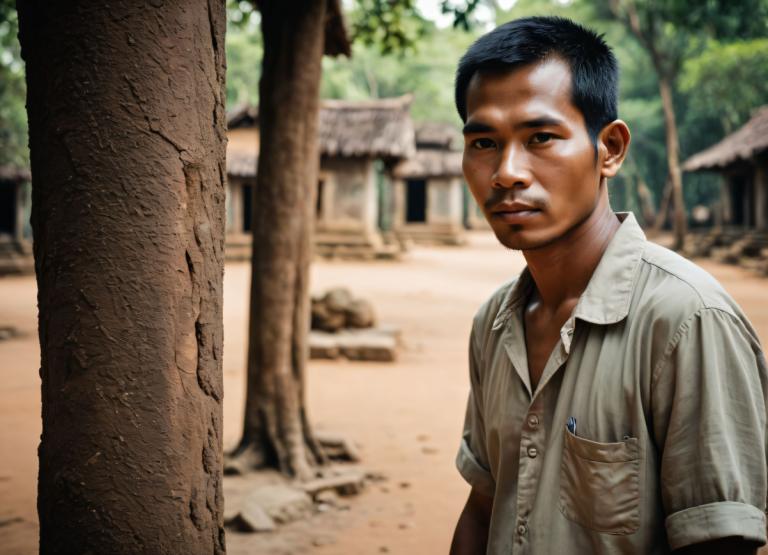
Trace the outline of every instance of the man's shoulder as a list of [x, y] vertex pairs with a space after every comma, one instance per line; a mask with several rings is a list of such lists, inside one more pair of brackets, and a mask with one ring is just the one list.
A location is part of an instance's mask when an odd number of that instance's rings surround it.
[[632, 303], [638, 312], [648, 312], [674, 320], [684, 320], [703, 310], [718, 310], [740, 319], [744, 317], [742, 311], [733, 299], [713, 276], [693, 262], [670, 250], [648, 241], [641, 258], [641, 265], [635, 284], [635, 299]]

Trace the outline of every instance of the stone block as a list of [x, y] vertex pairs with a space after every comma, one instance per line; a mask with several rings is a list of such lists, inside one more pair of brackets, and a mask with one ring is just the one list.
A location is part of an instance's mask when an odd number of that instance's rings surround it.
[[265, 513], [277, 523], [282, 524], [305, 518], [313, 513], [314, 507], [311, 497], [304, 490], [288, 486], [276, 485], [271, 485], [259, 488], [250, 493], [245, 501], [243, 507], [248, 506], [252, 503], [262, 508]]
[[252, 533], [269, 532], [275, 530], [276, 526], [275, 520], [268, 514], [259, 503], [251, 499], [247, 499], [240, 510], [234, 518], [228, 521], [225, 518], [225, 523], [239, 531]]

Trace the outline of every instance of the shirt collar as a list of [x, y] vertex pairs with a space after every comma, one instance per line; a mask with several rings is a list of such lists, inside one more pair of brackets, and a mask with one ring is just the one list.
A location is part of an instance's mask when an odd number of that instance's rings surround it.
[[[605, 325], [619, 322], [627, 316], [631, 299], [632, 287], [638, 264], [643, 254], [646, 238], [633, 213], [616, 213], [621, 224], [604, 253], [577, 305], [572, 316], [563, 328], [564, 335], [571, 336], [566, 332], [573, 329], [576, 318], [595, 324]], [[515, 312], [522, 309], [534, 284], [527, 266], [503, 301], [494, 321], [492, 329], [496, 330], [502, 328]]]

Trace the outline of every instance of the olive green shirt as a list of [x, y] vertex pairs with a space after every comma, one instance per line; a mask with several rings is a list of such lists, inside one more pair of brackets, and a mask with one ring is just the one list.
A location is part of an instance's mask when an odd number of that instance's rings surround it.
[[458, 470], [474, 489], [494, 498], [487, 553], [491, 554], [661, 554], [691, 544], [734, 535], [764, 544], [767, 483], [766, 401], [768, 374], [757, 336], [739, 307], [710, 275], [676, 254], [648, 241], [632, 215], [620, 214], [622, 222], [561, 334], [535, 391], [530, 386], [524, 334], [524, 308], [534, 284], [528, 271], [496, 292], [476, 313], [470, 341], [470, 392], [463, 438], [457, 458]]

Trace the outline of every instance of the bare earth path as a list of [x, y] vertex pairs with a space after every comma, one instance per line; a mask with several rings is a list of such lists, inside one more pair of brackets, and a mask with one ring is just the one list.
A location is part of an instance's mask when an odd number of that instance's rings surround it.
[[[314, 292], [338, 285], [350, 286], [354, 294], [372, 299], [382, 321], [401, 327], [406, 345], [397, 363], [312, 362], [308, 378], [310, 416], [318, 429], [344, 434], [359, 444], [366, 468], [384, 473], [389, 480], [370, 486], [363, 495], [348, 501], [351, 509], [290, 526], [280, 537], [229, 535], [229, 554], [306, 553], [350, 555], [383, 553], [414, 554], [446, 553], [454, 524], [468, 489], [453, 468], [468, 387], [465, 362], [467, 337], [472, 316], [478, 305], [498, 286], [515, 275], [523, 266], [521, 255], [503, 250], [489, 234], [475, 233], [466, 248], [415, 248], [404, 262], [317, 262], [312, 272]], [[22, 335], [0, 343], [0, 554], [30, 554], [37, 551], [37, 530], [35, 509], [36, 451], [40, 430], [39, 388], [34, 277], [0, 279], [0, 326], [13, 325]], [[230, 448], [239, 436], [243, 397], [248, 264], [229, 264], [225, 276], [225, 445]], [[764, 343], [768, 342], [768, 280], [731, 267], [702, 262], [703, 266], [717, 277], [745, 309]]]

